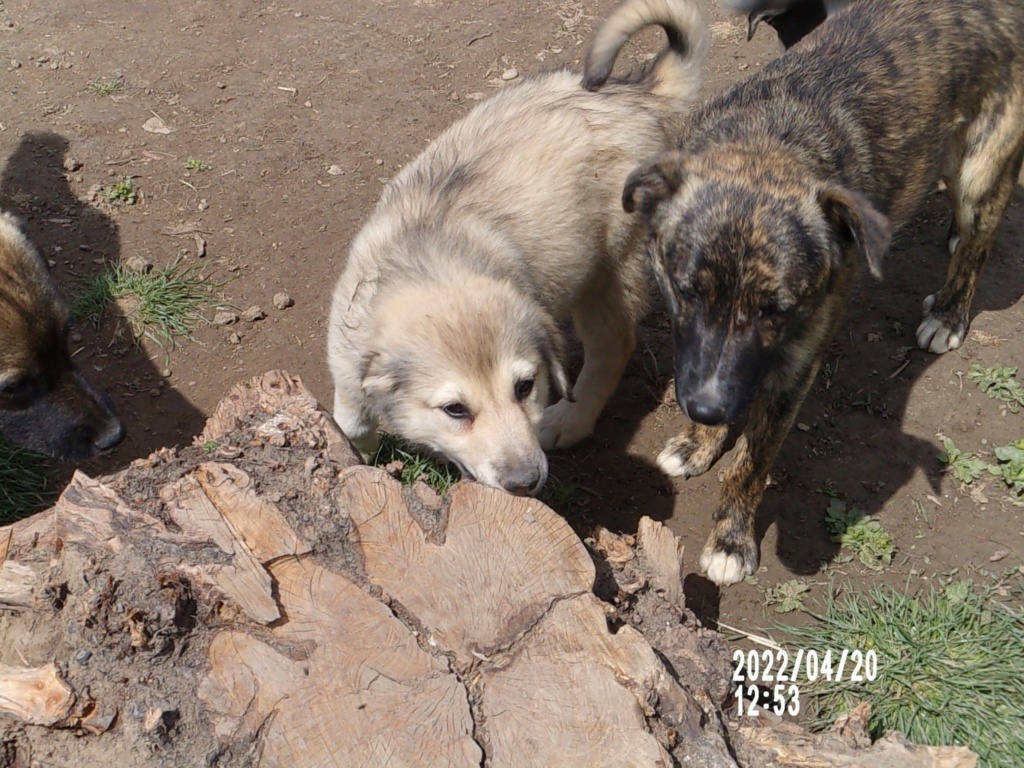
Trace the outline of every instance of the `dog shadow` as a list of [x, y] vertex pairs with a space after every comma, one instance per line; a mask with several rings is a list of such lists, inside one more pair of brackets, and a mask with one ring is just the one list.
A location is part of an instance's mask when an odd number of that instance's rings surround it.
[[[802, 575], [815, 573], [839, 552], [824, 523], [830, 495], [883, 520], [887, 504], [920, 472], [927, 480], [933, 493], [938, 495], [944, 467], [937, 458], [941, 447], [936, 439], [923, 439], [907, 432], [908, 404], [917, 383], [941, 357], [916, 348], [915, 333], [921, 318], [921, 300], [941, 286], [949, 259], [945, 238], [951, 211], [943, 195], [937, 195], [924, 213], [899, 233], [883, 267], [885, 278], [879, 283], [864, 274], [851, 297], [843, 325], [826, 353], [823, 368], [803, 405], [794, 430], [788, 435], [776, 463], [776, 488], [769, 488], [759, 509], [757, 523], [759, 541], [772, 523], [777, 524], [777, 557], [787, 569]], [[1024, 264], [1017, 255], [1024, 190], [1018, 187], [999, 227], [973, 303], [971, 320], [981, 312], [1002, 311], [1013, 307], [1024, 294]]]
[[[645, 418], [659, 407], [671, 376], [671, 346], [664, 313], [654, 312], [643, 319], [637, 330], [637, 344], [623, 377], [598, 421], [593, 435], [572, 448], [549, 453], [549, 481], [540, 498], [564, 516], [581, 536], [589, 535], [596, 524], [618, 533], [634, 534], [643, 515], [662, 522], [673, 516], [676, 493], [671, 480], [661, 472], [654, 461], [657, 452], [652, 445], [636, 445], [635, 440]], [[582, 353], [578, 344], [573, 344], [568, 369], [576, 376], [582, 363]]]
[[[26, 133], [5, 163], [0, 181], [0, 207], [19, 216], [29, 238], [47, 261], [65, 301], [73, 308], [76, 296], [111, 264], [117, 264], [122, 257], [118, 225], [108, 213], [76, 195], [68, 179], [78, 172], [69, 156], [70, 140], [54, 132]], [[98, 329], [76, 322], [72, 334], [72, 352], [85, 377], [109, 394], [128, 432], [124, 441], [109, 452], [76, 466], [61, 464], [57, 471], [61, 486], [77, 467], [92, 475], [108, 473], [160, 448], [177, 444], [200, 432], [205, 416], [171, 386], [161, 372], [167, 365], [162, 353], [151, 358], [143, 347], [135, 344], [124, 316], [114, 303], [107, 307]], [[95, 169], [82, 170], [89, 177], [96, 176]]]

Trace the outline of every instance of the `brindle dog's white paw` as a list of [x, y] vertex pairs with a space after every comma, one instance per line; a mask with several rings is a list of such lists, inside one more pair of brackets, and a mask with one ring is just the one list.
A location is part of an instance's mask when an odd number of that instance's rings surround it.
[[937, 316], [930, 312], [935, 302], [935, 295], [930, 295], [924, 301], [923, 305], [925, 316], [917, 330], [917, 343], [920, 348], [936, 354], [941, 354], [959, 348], [963, 342], [964, 329], [951, 329]]
[[687, 477], [692, 475], [693, 473], [689, 471], [689, 464], [685, 458], [679, 452], [674, 441], [670, 441], [657, 457], [656, 462], [658, 466], [664, 473], [670, 477]]
[[728, 554], [722, 551], [705, 551], [700, 557], [700, 565], [709, 580], [719, 586], [726, 586], [740, 582], [747, 576], [754, 573], [755, 568], [748, 564], [740, 554]]
[[539, 441], [543, 450], [547, 451], [559, 448], [567, 448], [579, 442], [593, 433], [593, 422], [584, 415], [575, 403], [566, 400], [562, 400], [557, 403], [546, 408], [543, 415], [539, 435]]

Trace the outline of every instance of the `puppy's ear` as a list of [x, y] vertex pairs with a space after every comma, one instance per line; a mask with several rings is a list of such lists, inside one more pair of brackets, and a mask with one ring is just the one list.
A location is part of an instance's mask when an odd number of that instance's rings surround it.
[[622, 195], [622, 206], [627, 213], [638, 213], [644, 217], [650, 217], [659, 204], [672, 197], [680, 186], [685, 176], [683, 165], [683, 155], [678, 152], [671, 152], [658, 157], [651, 163], [638, 167], [628, 176]]
[[376, 397], [392, 394], [397, 391], [401, 377], [400, 362], [394, 357], [372, 349], [363, 356], [361, 363], [361, 389], [367, 396]]
[[561, 398], [571, 402], [575, 401], [571, 385], [562, 363], [562, 359], [564, 352], [564, 341], [561, 333], [554, 320], [549, 316], [545, 316], [542, 320], [544, 328], [544, 334], [540, 347], [543, 362], [548, 372], [550, 381], [556, 392]]
[[881, 264], [891, 242], [892, 228], [889, 219], [877, 210], [863, 194], [837, 185], [828, 185], [819, 192], [818, 199], [828, 223], [845, 244], [854, 244], [866, 260], [873, 276], [878, 280], [882, 277]]

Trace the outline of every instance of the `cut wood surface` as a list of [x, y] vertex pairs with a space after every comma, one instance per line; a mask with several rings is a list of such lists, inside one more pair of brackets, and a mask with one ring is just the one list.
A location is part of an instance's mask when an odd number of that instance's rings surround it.
[[[635, 539], [599, 529], [584, 543], [562, 518], [541, 503], [470, 483], [458, 483], [444, 499], [422, 484], [405, 487], [383, 470], [364, 467], [346, 439], [297, 379], [279, 370], [232, 389], [192, 446], [161, 451], [100, 482], [78, 473], [53, 509], [0, 530], [0, 741], [0, 766], [215, 766], [281, 768], [300, 766], [664, 767], [887, 766], [966, 768], [974, 757], [962, 748], [914, 748], [895, 734], [871, 745], [860, 713], [831, 734], [812, 735], [790, 724], [762, 729], [728, 721], [721, 708], [729, 699], [727, 646], [686, 611], [680, 576], [681, 547], [661, 524], [643, 519]], [[612, 578], [598, 598], [593, 591], [599, 570]]]

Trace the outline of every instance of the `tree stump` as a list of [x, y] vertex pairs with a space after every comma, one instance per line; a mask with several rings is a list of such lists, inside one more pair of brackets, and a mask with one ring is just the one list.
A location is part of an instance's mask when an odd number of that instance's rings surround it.
[[[293, 768], [297, 766], [709, 766], [973, 766], [968, 750], [915, 748], [895, 736], [871, 746], [846, 734], [812, 736], [797, 728], [737, 728], [720, 712], [729, 695], [729, 657], [721, 638], [698, 626], [683, 606], [678, 542], [662, 525], [644, 520], [636, 544], [605, 532], [590, 552], [565, 521], [540, 502], [461, 482], [443, 499], [424, 485], [404, 486], [382, 470], [361, 466], [357, 454], [297, 378], [273, 371], [231, 391], [192, 446], [158, 452], [117, 475], [96, 481], [78, 473], [53, 509], [0, 530], [0, 766], [246, 766]], [[648, 613], [642, 627], [594, 593], [595, 579], [639, 597]]]

